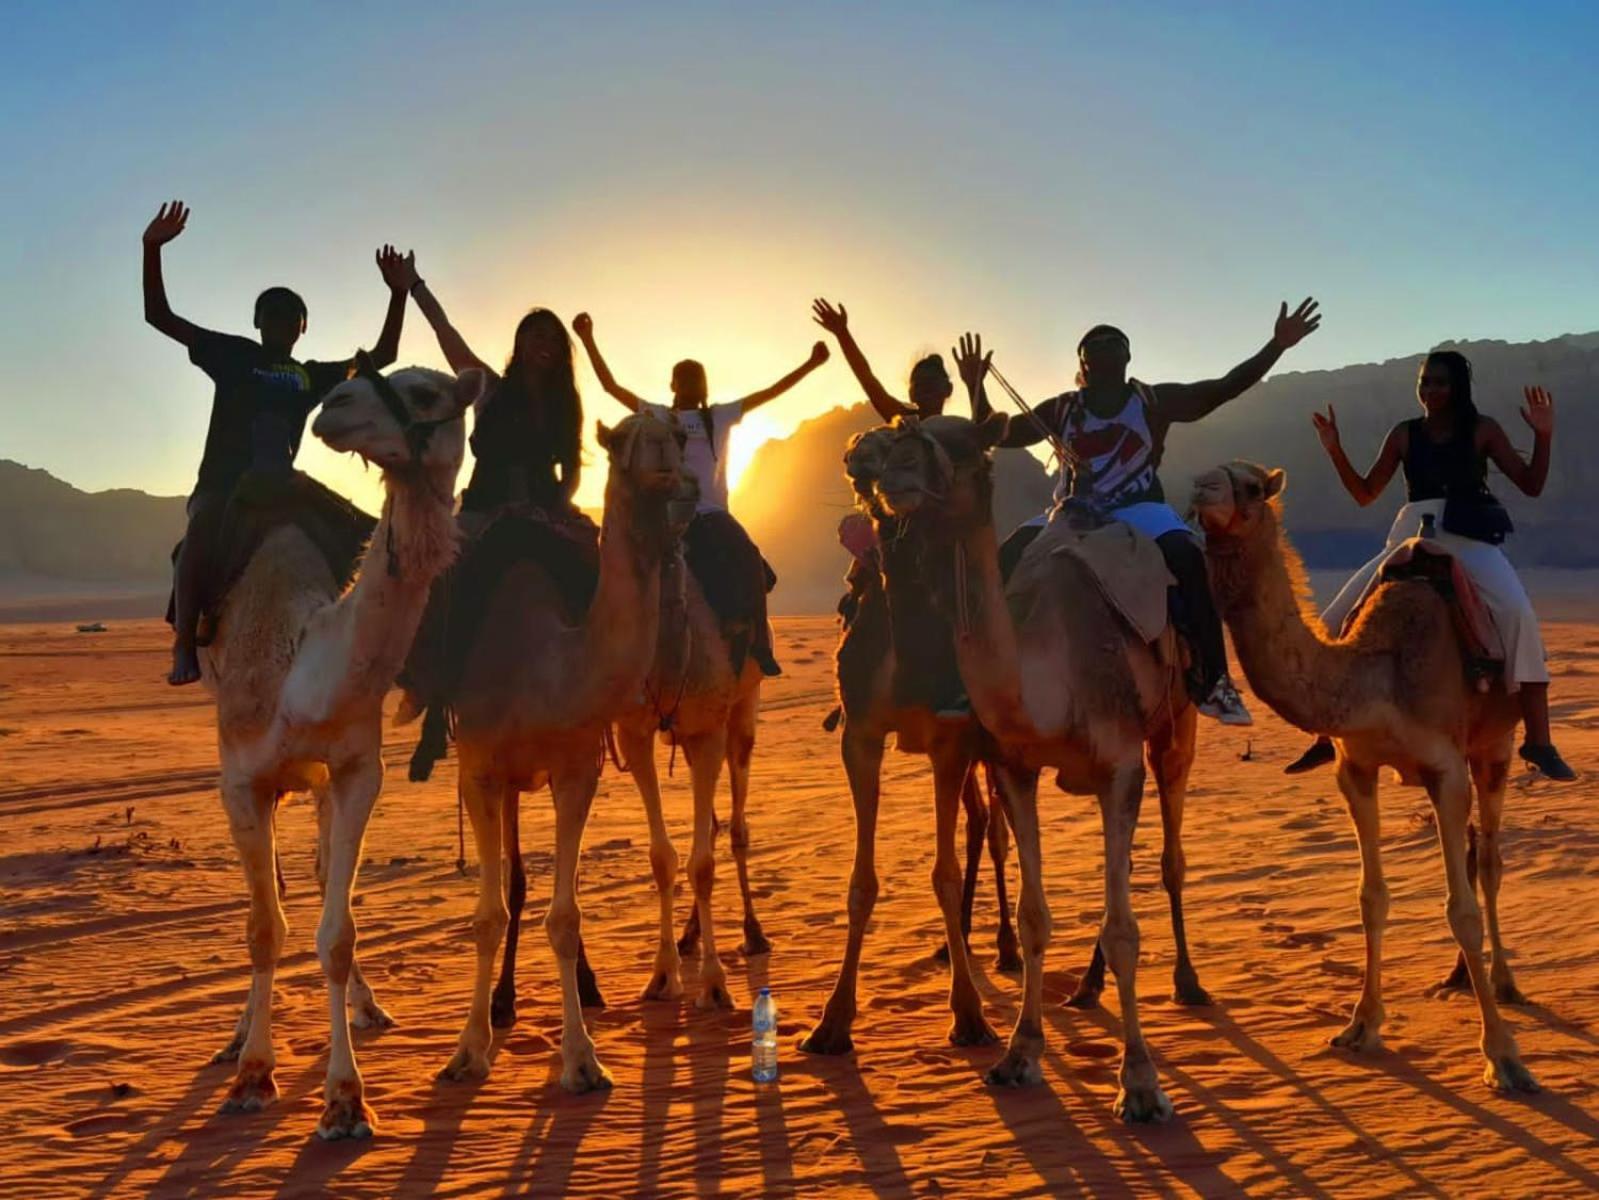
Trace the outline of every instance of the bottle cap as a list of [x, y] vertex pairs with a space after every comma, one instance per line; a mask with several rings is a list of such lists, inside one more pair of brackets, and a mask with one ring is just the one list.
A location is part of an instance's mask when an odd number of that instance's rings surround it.
[[763, 986], [759, 990], [759, 995], [768, 996], [772, 993], [770, 987]]

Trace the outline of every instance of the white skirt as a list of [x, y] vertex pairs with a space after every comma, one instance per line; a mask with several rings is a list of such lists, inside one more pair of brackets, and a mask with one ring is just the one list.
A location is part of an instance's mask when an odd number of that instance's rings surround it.
[[1530, 601], [1511, 563], [1498, 546], [1449, 533], [1441, 529], [1443, 499], [1406, 503], [1396, 515], [1383, 552], [1356, 571], [1321, 615], [1328, 636], [1337, 637], [1347, 618], [1391, 550], [1418, 533], [1423, 515], [1431, 513], [1438, 527], [1433, 539], [1455, 557], [1470, 577], [1499, 634], [1505, 653], [1505, 683], [1507, 691], [1515, 692], [1521, 684], [1548, 683], [1549, 678], [1538, 622]]

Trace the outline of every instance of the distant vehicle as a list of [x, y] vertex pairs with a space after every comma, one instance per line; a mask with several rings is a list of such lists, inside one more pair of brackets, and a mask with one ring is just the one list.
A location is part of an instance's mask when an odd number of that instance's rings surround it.
[[75, 627], [78, 633], [102, 633], [107, 631], [107, 627], [102, 623], [96, 622], [85, 624], [79, 624]]

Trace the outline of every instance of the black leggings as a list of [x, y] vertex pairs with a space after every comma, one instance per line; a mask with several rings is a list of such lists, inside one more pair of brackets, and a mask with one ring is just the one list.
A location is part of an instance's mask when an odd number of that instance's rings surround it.
[[[1217, 682], [1228, 670], [1222, 623], [1211, 593], [1204, 553], [1194, 536], [1186, 531], [1172, 529], [1155, 540], [1176, 582], [1172, 595], [1171, 611], [1179, 632], [1189, 640], [1198, 658], [1190, 678], [1190, 690], [1196, 700], [1206, 699]], [[1007, 581], [1026, 549], [1045, 527], [1037, 525], [1024, 525], [1015, 530], [1000, 547], [999, 556], [1002, 579]]]
[[[699, 513], [688, 526], [683, 538], [686, 563], [699, 583], [707, 603], [719, 619], [725, 622], [748, 623], [751, 640], [768, 656], [772, 651], [768, 618], [768, 594], [777, 579], [744, 527], [729, 513], [722, 510], [709, 510]], [[742, 653], [734, 652], [741, 665]]]

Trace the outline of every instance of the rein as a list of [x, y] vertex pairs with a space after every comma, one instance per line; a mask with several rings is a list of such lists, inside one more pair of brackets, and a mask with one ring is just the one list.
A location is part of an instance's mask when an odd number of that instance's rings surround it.
[[1073, 465], [1077, 463], [1077, 456], [1069, 449], [1058, 435], [1049, 429], [1035, 411], [995, 366], [991, 362], [988, 367], [988, 372], [1007, 394], [1020, 411], [1025, 415], [1049, 444], [1055, 456], [1060, 462]]

